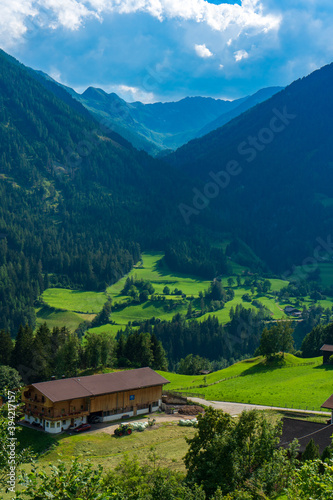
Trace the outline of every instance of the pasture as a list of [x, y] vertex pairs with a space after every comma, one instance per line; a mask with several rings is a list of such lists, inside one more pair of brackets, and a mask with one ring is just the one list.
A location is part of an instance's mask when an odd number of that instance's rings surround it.
[[[168, 386], [168, 390], [184, 390], [184, 391], [204, 394], [207, 400], [260, 404], [271, 406], [315, 410], [320, 410], [321, 405], [333, 392], [333, 366], [322, 364], [322, 357], [308, 359], [298, 358], [286, 353], [284, 359], [276, 359], [267, 363], [263, 356], [239, 362], [223, 370], [205, 376], [188, 376], [159, 372], [171, 382]], [[209, 385], [205, 387], [198, 387], [202, 385]]]

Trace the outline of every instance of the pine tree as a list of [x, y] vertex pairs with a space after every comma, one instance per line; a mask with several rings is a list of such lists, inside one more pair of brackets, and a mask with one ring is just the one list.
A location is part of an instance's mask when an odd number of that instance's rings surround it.
[[13, 348], [13, 342], [12, 340], [9, 332], [1, 329], [0, 334], [0, 365], [10, 365], [11, 361], [12, 354]]

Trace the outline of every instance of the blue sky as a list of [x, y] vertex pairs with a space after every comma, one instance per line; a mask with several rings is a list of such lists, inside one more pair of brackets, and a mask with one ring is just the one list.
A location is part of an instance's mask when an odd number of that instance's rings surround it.
[[198, 95], [232, 99], [250, 94], [263, 87], [288, 84], [322, 66], [333, 61], [333, 2], [329, 0], [243, 0], [226, 2], [198, 0], [0, 0], [0, 44], [2, 48], [28, 66], [45, 71], [57, 80], [82, 92], [89, 86], [101, 87], [108, 92], [115, 92], [128, 101], [139, 100], [146, 102], [178, 100], [183, 97]]

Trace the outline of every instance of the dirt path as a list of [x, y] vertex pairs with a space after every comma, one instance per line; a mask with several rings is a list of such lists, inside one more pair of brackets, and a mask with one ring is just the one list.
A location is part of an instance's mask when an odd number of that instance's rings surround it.
[[223, 411], [235, 416], [239, 415], [244, 410], [250, 410], [254, 409], [263, 410], [268, 410], [287, 411], [295, 413], [312, 414], [318, 414], [330, 417], [332, 413], [328, 412], [324, 412], [308, 410], [304, 410], [287, 408], [274, 407], [261, 405], [249, 404], [236, 403], [230, 402], [212, 401], [208, 401], [203, 399], [192, 397], [191, 400], [199, 404], [203, 404], [207, 406], [211, 406], [216, 409], [222, 409]]

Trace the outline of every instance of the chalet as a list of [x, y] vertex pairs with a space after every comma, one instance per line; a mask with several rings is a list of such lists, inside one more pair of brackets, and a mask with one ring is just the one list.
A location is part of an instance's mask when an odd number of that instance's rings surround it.
[[323, 364], [325, 364], [329, 363], [329, 359], [332, 354], [333, 356], [333, 345], [329, 345], [325, 344], [321, 347], [320, 351], [323, 353]]
[[112, 421], [124, 417], [134, 416], [158, 410], [161, 403], [163, 385], [170, 382], [148, 367], [138, 369], [97, 375], [54, 380], [32, 384], [26, 387], [23, 392], [22, 397], [26, 422], [39, 424], [48, 433], [58, 433], [71, 427], [75, 427], [86, 422], [89, 416], [98, 416], [102, 422]]

